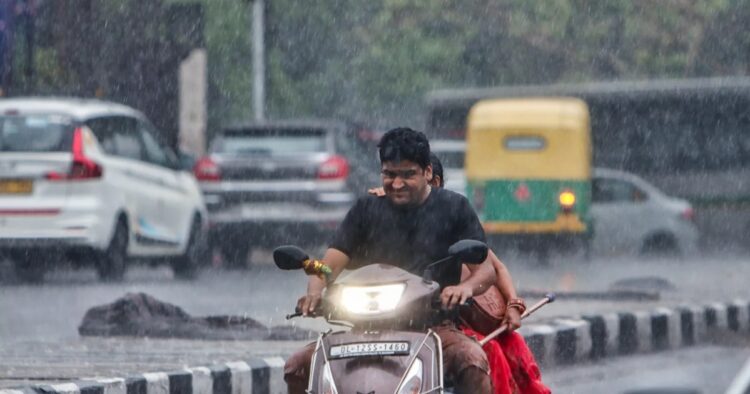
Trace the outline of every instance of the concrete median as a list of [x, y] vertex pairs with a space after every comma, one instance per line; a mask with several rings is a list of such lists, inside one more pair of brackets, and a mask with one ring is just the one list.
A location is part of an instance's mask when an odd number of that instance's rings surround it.
[[523, 334], [540, 364], [545, 366], [562, 365], [624, 355], [669, 350], [715, 341], [717, 337], [729, 333], [750, 336], [750, 303], [744, 299], [723, 303], [719, 302], [698, 306], [694, 305], [629, 312], [589, 315], [565, 319], [555, 319], [543, 324], [531, 324], [523, 326], [519, 332]]
[[280, 357], [270, 357], [231, 362], [204, 367], [194, 367], [168, 372], [145, 372], [141, 374], [124, 377], [106, 378], [84, 378], [75, 381], [46, 384], [38, 384], [9, 389], [0, 389], [0, 394], [40, 394], [44, 393], [55, 394], [176, 394], [180, 393], [195, 394], [240, 394], [285, 393], [286, 389], [283, 380], [283, 370], [284, 360]]

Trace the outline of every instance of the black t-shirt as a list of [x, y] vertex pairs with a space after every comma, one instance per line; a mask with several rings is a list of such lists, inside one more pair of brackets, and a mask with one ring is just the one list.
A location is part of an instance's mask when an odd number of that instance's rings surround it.
[[[341, 224], [330, 247], [340, 250], [351, 258], [348, 269], [358, 268], [367, 264], [380, 263], [394, 265], [421, 276], [429, 264], [447, 256], [449, 246], [462, 239], [473, 239], [485, 242], [485, 234], [477, 217], [465, 197], [451, 191], [433, 188], [425, 202], [418, 206], [406, 208], [395, 205], [386, 197], [367, 196], [360, 198], [350, 210]], [[436, 266], [434, 278], [443, 287], [460, 283], [460, 264], [455, 263]]]

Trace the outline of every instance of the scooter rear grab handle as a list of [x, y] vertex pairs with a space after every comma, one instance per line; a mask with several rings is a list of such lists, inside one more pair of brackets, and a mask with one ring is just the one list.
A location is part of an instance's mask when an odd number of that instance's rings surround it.
[[[524, 319], [545, 305], [554, 302], [556, 297], [554, 293], [547, 293], [544, 298], [529, 308], [521, 315], [521, 319]], [[483, 346], [491, 340], [495, 338], [507, 330], [507, 325], [503, 325], [486, 336], [486, 337], [479, 341], [479, 345]]]

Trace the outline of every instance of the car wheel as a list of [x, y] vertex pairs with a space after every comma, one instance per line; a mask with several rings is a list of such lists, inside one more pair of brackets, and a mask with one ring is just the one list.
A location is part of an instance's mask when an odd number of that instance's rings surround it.
[[14, 262], [15, 274], [23, 283], [40, 283], [44, 280], [44, 276], [46, 272], [46, 260], [44, 254], [36, 251], [29, 251], [27, 252], [14, 254], [12, 258]]
[[209, 251], [207, 239], [205, 234], [202, 230], [202, 224], [200, 218], [196, 217], [193, 221], [191, 228], [187, 246], [184, 254], [176, 258], [172, 261], [172, 266], [175, 276], [182, 279], [194, 279], [201, 265], [207, 263], [209, 259]]
[[127, 251], [129, 235], [127, 226], [123, 220], [119, 220], [109, 246], [106, 250], [100, 254], [97, 263], [97, 269], [100, 279], [107, 281], [121, 281], [124, 277], [127, 266]]
[[679, 256], [679, 248], [675, 239], [671, 234], [665, 233], [660, 233], [648, 237], [643, 243], [641, 254], [648, 257], [674, 258]]

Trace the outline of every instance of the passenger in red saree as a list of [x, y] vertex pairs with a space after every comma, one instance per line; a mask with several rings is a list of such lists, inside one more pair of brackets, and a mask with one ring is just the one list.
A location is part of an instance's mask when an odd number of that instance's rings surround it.
[[[522, 300], [517, 297], [508, 270], [492, 251], [490, 253], [498, 278], [495, 286], [483, 294], [474, 298], [474, 305], [462, 308], [460, 316], [462, 321], [460, 327], [466, 335], [475, 337], [480, 340], [495, 329], [507, 324], [508, 329], [497, 337], [485, 344], [483, 348], [487, 355], [494, 387], [494, 394], [548, 394], [552, 392], [542, 383], [540, 370], [522, 335], [515, 331], [520, 325], [520, 315], [525, 307]], [[468, 269], [463, 267], [463, 275], [468, 274]]]

